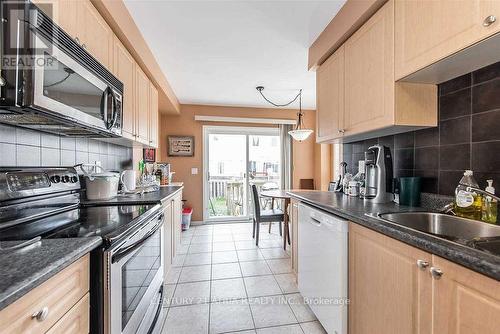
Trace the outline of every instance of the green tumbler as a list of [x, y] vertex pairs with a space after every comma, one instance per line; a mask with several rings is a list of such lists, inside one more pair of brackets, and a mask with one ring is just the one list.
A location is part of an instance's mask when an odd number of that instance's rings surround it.
[[402, 205], [411, 206], [415, 207], [420, 205], [421, 181], [421, 177], [399, 177], [400, 199], [400, 204]]

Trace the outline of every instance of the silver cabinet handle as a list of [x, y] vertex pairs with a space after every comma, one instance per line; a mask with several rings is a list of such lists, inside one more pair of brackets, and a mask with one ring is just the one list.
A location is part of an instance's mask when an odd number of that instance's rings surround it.
[[421, 269], [425, 269], [429, 266], [429, 262], [424, 260], [423, 260], [420, 259], [416, 261], [417, 266]]
[[496, 22], [496, 16], [492, 15], [487, 16], [484, 20], [483, 23], [484, 28], [489, 26], [495, 22]]
[[440, 279], [444, 273], [443, 272], [441, 269], [435, 267], [431, 267], [430, 270], [430, 272], [433, 278], [436, 279]]
[[79, 45], [80, 43], [80, 41], [78, 37], [75, 37], [74, 41], [75, 39], [75, 43], [76, 41]]
[[340, 129], [339, 128], [338, 133], [345, 133], [345, 129]]
[[48, 316], [49, 310], [50, 309], [46, 306], [39, 310], [39, 311], [32, 314], [31, 318], [34, 319], [35, 319], [40, 322], [45, 321]]
[[84, 49], [86, 49], [86, 45], [84, 42], [82, 45], [83, 50]]

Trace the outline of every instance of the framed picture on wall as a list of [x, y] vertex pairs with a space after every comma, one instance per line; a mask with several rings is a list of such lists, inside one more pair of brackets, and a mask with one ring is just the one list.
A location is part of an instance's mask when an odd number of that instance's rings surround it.
[[152, 163], [156, 161], [156, 149], [146, 148], [144, 149], [143, 150], [143, 158], [144, 162], [148, 163]]
[[168, 139], [168, 153], [167, 151], [168, 156], [179, 156], [190, 157], [194, 156], [194, 136], [168, 136], [167, 141]]

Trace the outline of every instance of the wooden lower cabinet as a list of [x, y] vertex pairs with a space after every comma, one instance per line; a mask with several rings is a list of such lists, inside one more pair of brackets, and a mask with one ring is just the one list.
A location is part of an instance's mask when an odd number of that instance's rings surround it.
[[[500, 283], [492, 279], [463, 267], [356, 224], [350, 222], [349, 237], [349, 334], [413, 334], [417, 333], [450, 334], [497, 334], [500, 327]], [[441, 276], [431, 274], [431, 270], [443, 272]]]
[[[71, 333], [88, 333], [89, 327], [89, 255], [87, 254], [48, 280], [32, 290], [21, 298], [0, 311], [0, 333]], [[43, 310], [47, 313], [45, 319], [39, 321], [34, 315]]]

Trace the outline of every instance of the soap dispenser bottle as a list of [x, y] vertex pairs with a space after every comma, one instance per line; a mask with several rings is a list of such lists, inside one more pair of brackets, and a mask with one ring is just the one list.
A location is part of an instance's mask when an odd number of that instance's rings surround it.
[[458, 216], [477, 220], [481, 220], [482, 214], [482, 196], [474, 191], [468, 190], [468, 186], [477, 188], [479, 187], [473, 176], [473, 170], [466, 170], [458, 185], [455, 190], [455, 212]]
[[[482, 218], [481, 218], [484, 222], [496, 224], [497, 220], [497, 209], [498, 205], [497, 200], [491, 197], [486, 195], [483, 199], [482, 206]], [[491, 180], [487, 180], [488, 185], [485, 189], [485, 191], [494, 195], [495, 193], [495, 189], [492, 184], [493, 184], [493, 180], [489, 179]]]

